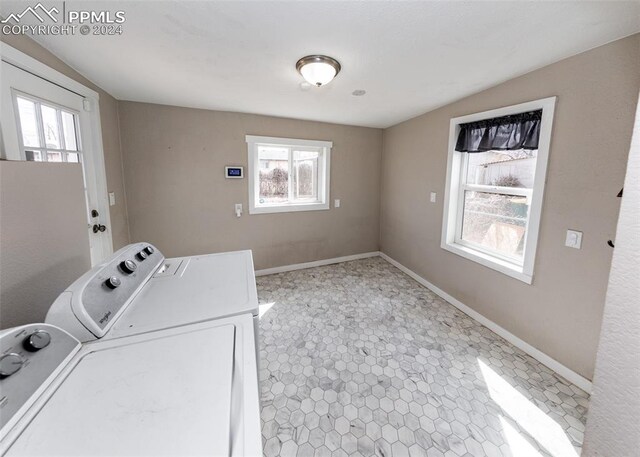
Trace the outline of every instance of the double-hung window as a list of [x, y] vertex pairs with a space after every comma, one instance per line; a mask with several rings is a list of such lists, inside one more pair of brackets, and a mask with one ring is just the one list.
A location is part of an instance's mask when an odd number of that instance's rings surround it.
[[327, 141], [306, 140], [255, 136], [245, 136], [248, 145], [249, 181], [249, 214], [329, 209], [330, 157], [332, 143]]
[[532, 282], [548, 155], [555, 97], [451, 119], [450, 139], [442, 239], [442, 248], [528, 283]]

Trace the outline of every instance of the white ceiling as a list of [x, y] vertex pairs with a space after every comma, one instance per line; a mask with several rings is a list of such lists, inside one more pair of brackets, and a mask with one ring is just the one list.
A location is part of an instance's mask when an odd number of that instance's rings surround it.
[[[254, 113], [374, 127], [386, 127], [559, 60], [640, 31], [640, 2], [397, 2], [286, 2], [150, 1], [88, 2], [66, 1], [66, 9], [121, 10], [127, 12], [122, 37], [86, 36], [64, 37], [42, 36], [36, 40], [117, 99], [210, 109]], [[302, 77], [295, 71], [295, 62], [306, 54], [324, 53], [339, 60], [343, 71], [326, 87], [301, 90]], [[24, 7], [23, 2], [3, 1], [0, 11], [3, 17]], [[356, 88], [368, 91], [362, 98], [351, 95]], [[47, 6], [61, 2], [42, 2]]]

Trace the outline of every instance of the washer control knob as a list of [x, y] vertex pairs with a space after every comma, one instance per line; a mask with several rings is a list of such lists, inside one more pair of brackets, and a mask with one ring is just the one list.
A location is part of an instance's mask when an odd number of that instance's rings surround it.
[[26, 350], [32, 352], [36, 352], [48, 346], [51, 341], [51, 337], [49, 333], [45, 331], [41, 330], [37, 330], [29, 336], [23, 341], [23, 345]]
[[128, 259], [123, 261], [120, 264], [120, 269], [126, 274], [131, 274], [136, 270], [137, 266], [134, 261]]
[[148, 256], [148, 254], [144, 251], [146, 250], [142, 250], [136, 254], [136, 258], [140, 261], [144, 261]]
[[10, 376], [21, 369], [24, 361], [20, 355], [16, 353], [9, 353], [0, 357], [0, 377], [6, 377]]
[[155, 250], [152, 246], [148, 246], [144, 248], [144, 251], [149, 255], [153, 254], [155, 251]]
[[106, 280], [105, 283], [106, 286], [111, 289], [115, 289], [121, 285], [121, 281], [118, 277], [114, 276], [112, 276]]

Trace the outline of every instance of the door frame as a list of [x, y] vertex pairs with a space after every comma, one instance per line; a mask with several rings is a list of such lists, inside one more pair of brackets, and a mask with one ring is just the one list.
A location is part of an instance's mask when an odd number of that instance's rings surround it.
[[[84, 166], [84, 173], [90, 173], [92, 180], [95, 184], [101, 218], [108, 228], [109, 235], [104, 238], [103, 257], [110, 255], [113, 251], [112, 227], [111, 223], [103, 145], [99, 100], [99, 93], [22, 52], [3, 42], [0, 42], [0, 59], [5, 62], [83, 97], [83, 105], [85, 112], [89, 112], [91, 136], [85, 144], [83, 153], [89, 156], [90, 167]], [[95, 254], [91, 251], [91, 262], [93, 266], [101, 260], [96, 258]]]

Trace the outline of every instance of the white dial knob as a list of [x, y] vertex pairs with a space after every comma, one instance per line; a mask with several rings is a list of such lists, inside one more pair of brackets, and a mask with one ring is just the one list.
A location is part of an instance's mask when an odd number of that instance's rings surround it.
[[105, 283], [106, 286], [111, 289], [115, 289], [121, 285], [121, 281], [118, 277], [114, 276], [112, 276], [106, 280]]
[[10, 376], [21, 369], [24, 361], [20, 355], [16, 353], [9, 353], [0, 357], [0, 377], [6, 377]]
[[136, 270], [137, 266], [135, 262], [129, 259], [122, 261], [119, 266], [120, 266], [121, 271], [125, 273], [126, 274], [131, 274]]
[[23, 345], [27, 351], [36, 352], [46, 347], [50, 344], [51, 340], [51, 336], [48, 332], [41, 330], [37, 330], [29, 336], [24, 340]]

